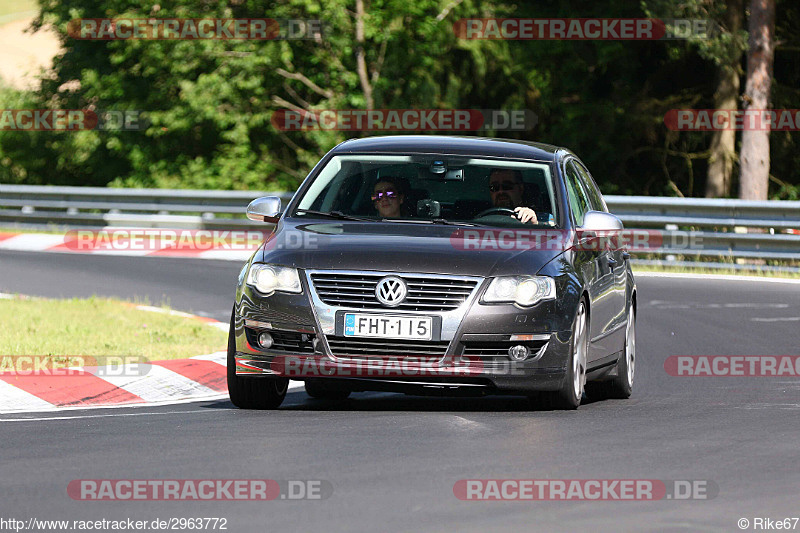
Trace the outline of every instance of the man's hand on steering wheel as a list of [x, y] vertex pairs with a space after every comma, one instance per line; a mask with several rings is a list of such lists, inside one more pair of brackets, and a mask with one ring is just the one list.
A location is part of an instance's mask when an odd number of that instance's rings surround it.
[[526, 207], [518, 207], [513, 210], [516, 214], [515, 217], [523, 223], [529, 222], [533, 224], [537, 224], [538, 222], [536, 214], [534, 210], [530, 208]]

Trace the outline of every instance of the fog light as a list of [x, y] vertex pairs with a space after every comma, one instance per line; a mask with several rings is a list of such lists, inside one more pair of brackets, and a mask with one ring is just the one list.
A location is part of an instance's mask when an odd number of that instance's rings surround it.
[[507, 353], [512, 360], [519, 361], [525, 360], [529, 355], [529, 351], [527, 347], [522, 345], [518, 345], [510, 347]]
[[267, 333], [261, 333], [258, 338], [258, 342], [263, 349], [270, 349], [273, 344], [273, 338], [271, 334]]

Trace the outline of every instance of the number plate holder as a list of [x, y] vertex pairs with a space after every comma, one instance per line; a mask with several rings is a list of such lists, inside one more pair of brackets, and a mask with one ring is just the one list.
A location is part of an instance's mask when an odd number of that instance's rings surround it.
[[[355, 311], [337, 311], [335, 319], [335, 334], [337, 337], [358, 338], [376, 338], [402, 340], [441, 341], [441, 329], [442, 321], [441, 316], [425, 315], [417, 315], [398, 313], [367, 312]], [[405, 330], [399, 334], [392, 334], [384, 336], [381, 331], [370, 333], [361, 334], [358, 327], [352, 328], [357, 325], [351, 322], [356, 318], [373, 318], [374, 320], [387, 319], [394, 319], [398, 318], [403, 319], [404, 325], [406, 319], [429, 321], [429, 336], [408, 336]], [[354, 317], [351, 321], [349, 329], [346, 331], [347, 315]]]

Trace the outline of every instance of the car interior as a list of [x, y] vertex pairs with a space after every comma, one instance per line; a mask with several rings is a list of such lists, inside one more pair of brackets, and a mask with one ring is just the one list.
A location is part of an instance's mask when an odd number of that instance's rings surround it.
[[[456, 220], [471, 220], [481, 213], [493, 207], [488, 187], [489, 177], [492, 167], [468, 165], [459, 168], [450, 168], [445, 172], [432, 172], [429, 164], [415, 163], [393, 164], [372, 164], [352, 161], [343, 164], [341, 169], [314, 201], [310, 209], [342, 212], [346, 214], [369, 217], [377, 214], [371, 198], [374, 186], [386, 177], [391, 177], [404, 196], [403, 209], [403, 218], [442, 218]], [[547, 190], [545, 172], [541, 169], [533, 168], [522, 170], [525, 186], [523, 204], [534, 209], [538, 215], [554, 213]]]

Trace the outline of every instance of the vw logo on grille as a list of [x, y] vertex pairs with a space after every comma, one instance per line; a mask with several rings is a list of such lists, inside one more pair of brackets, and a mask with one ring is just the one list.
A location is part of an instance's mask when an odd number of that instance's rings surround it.
[[378, 301], [385, 306], [390, 307], [395, 307], [399, 305], [405, 300], [407, 293], [407, 287], [405, 281], [396, 276], [388, 276], [381, 279], [376, 285], [375, 294]]

